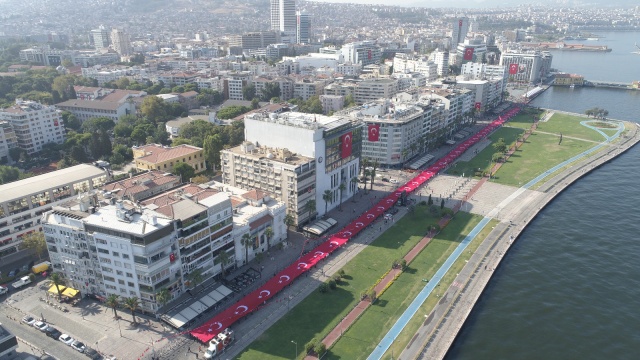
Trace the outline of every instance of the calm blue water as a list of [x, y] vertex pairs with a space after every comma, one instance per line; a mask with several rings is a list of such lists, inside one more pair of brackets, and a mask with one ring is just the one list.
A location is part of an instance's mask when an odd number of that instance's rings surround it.
[[[636, 359], [640, 356], [640, 227], [637, 207], [640, 190], [640, 147], [636, 147], [577, 182], [559, 196], [528, 226], [506, 256], [455, 342], [447, 357], [453, 359]], [[553, 67], [568, 72], [583, 74], [587, 79], [629, 82], [640, 79], [640, 55], [631, 54], [634, 41], [640, 42], [640, 33], [602, 33], [606, 37], [599, 42], [606, 43], [615, 50], [605, 54], [554, 53]], [[638, 121], [640, 117], [640, 92], [603, 89], [565, 89], [553, 88], [534, 100], [533, 105], [580, 113], [595, 106], [609, 110], [611, 118]]]

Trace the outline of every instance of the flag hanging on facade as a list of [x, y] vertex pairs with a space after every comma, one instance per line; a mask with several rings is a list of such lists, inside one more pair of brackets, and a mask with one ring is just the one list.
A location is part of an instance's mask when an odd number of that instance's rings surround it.
[[518, 64], [513, 63], [515, 64], [509, 64], [509, 74], [514, 75], [518, 73]]
[[379, 141], [379, 134], [380, 124], [369, 124], [368, 127], [368, 141], [372, 142], [376, 142]]
[[353, 141], [352, 137], [352, 132], [348, 132], [340, 137], [341, 149], [341, 158], [345, 158], [350, 156], [352, 153], [352, 141]]
[[474, 48], [468, 47], [469, 48], [465, 48], [465, 50], [463, 58], [465, 60], [473, 60]]

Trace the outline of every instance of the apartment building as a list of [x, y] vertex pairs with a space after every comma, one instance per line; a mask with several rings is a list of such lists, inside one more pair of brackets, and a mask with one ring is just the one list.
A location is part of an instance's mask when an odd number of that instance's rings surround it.
[[0, 257], [13, 253], [18, 252], [22, 237], [31, 232], [40, 230], [40, 216], [54, 206], [66, 201], [71, 197], [101, 187], [109, 178], [109, 174], [102, 169], [91, 165], [82, 164], [6, 184], [0, 185]]
[[427, 82], [435, 81], [438, 76], [438, 65], [424, 57], [415, 57], [407, 54], [397, 53], [393, 60], [393, 71], [394, 75], [397, 73], [403, 74], [414, 73], [418, 73], [423, 74], [426, 78]]
[[10, 122], [6, 121], [0, 121], [0, 163], [10, 163], [10, 156], [9, 149], [17, 147], [17, 139]]
[[293, 97], [300, 98], [306, 101], [311, 97], [322, 94], [324, 86], [327, 84], [328, 80], [319, 80], [311, 78], [303, 78], [295, 81], [293, 91]]
[[465, 39], [463, 43], [459, 43], [456, 48], [456, 64], [459, 66], [466, 62], [481, 62], [486, 54], [487, 52], [487, 47], [485, 43], [481, 40], [477, 39]]
[[50, 143], [63, 144], [65, 137], [65, 131], [62, 118], [56, 107], [41, 104], [37, 102], [16, 99], [15, 105], [0, 110], [0, 121], [5, 121], [9, 123], [14, 132], [17, 147], [25, 150], [30, 154], [36, 153], [42, 150], [44, 144]]
[[[186, 163], [195, 169], [196, 174], [207, 169], [204, 157], [203, 149], [190, 145], [184, 144], [173, 147], [165, 146], [157, 144], [148, 144], [141, 146], [132, 148], [135, 163], [138, 170], [157, 170], [165, 172], [172, 172], [176, 164], [181, 163]], [[184, 182], [190, 179], [183, 179]]]
[[183, 86], [189, 83], [195, 83], [196, 78], [198, 77], [198, 73], [184, 72], [165, 72], [157, 74], [156, 81], [162, 81], [165, 85], [170, 86]]
[[354, 98], [357, 104], [362, 104], [374, 101], [381, 98], [389, 98], [396, 94], [398, 90], [398, 82], [396, 79], [380, 78], [373, 78], [371, 79], [367, 79], [357, 83], [354, 93]]
[[244, 50], [261, 49], [265, 49], [268, 45], [280, 43], [280, 31], [262, 31], [260, 32], [253, 32], [247, 33], [240, 35], [234, 35], [229, 38], [229, 47], [237, 47]]
[[345, 97], [341, 95], [319, 95], [319, 99], [322, 104], [323, 112], [325, 115], [331, 112], [335, 112], [340, 110], [344, 107], [344, 103]]
[[381, 48], [373, 41], [365, 40], [367, 41], [356, 42], [345, 44], [340, 50], [346, 62], [358, 63], [364, 66], [372, 64], [379, 64], [382, 54]]
[[94, 29], [90, 31], [91, 39], [93, 42], [95, 49], [99, 51], [108, 48], [110, 43], [109, 34], [106, 28], [101, 25], [98, 29]]
[[[313, 219], [316, 213], [321, 215], [325, 213], [325, 204], [322, 196], [325, 191], [331, 191], [332, 199], [327, 205], [328, 210], [335, 208], [343, 201], [353, 196], [357, 189], [357, 184], [352, 180], [358, 175], [362, 133], [362, 124], [348, 117], [315, 115], [292, 112], [279, 114], [267, 114], [255, 113], [245, 117], [245, 143], [239, 147], [223, 151], [223, 182], [249, 189], [254, 188], [268, 192], [287, 204], [287, 210], [296, 220], [297, 225], [304, 224]], [[308, 211], [304, 206], [312, 198], [316, 203], [315, 211]], [[248, 167], [242, 168], [236, 165], [244, 160]], [[257, 171], [249, 167], [249, 158], [252, 166], [258, 167]], [[272, 166], [274, 175], [269, 175]], [[252, 176], [259, 173], [261, 177]]]
[[131, 55], [133, 51], [131, 46], [129, 34], [127, 34], [124, 30], [115, 28], [111, 32], [111, 43], [113, 48], [116, 52], [122, 56], [126, 56]]
[[350, 95], [353, 96], [355, 93], [356, 83], [343, 82], [335, 82], [325, 86], [324, 91], [325, 96], [326, 95], [342, 96], [346, 97]]
[[132, 102], [116, 102], [93, 100], [95, 101], [89, 100], [71, 99], [55, 105], [58, 109], [68, 111], [73, 114], [82, 122], [94, 117], [106, 117], [116, 122], [120, 119], [119, 118], [125, 115], [135, 114], [136, 112], [135, 104]]
[[503, 53], [500, 59], [500, 65], [505, 67], [508, 71], [509, 81], [531, 83], [537, 83], [548, 77], [551, 68], [552, 56], [550, 52], [531, 51], [525, 52], [508, 51]]
[[225, 98], [232, 100], [244, 100], [243, 89], [251, 80], [253, 76], [250, 72], [246, 71], [237, 71], [226, 74], [223, 85], [224, 89]]

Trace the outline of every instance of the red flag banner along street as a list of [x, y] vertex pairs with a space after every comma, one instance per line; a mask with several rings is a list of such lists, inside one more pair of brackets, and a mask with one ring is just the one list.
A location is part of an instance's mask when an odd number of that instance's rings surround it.
[[509, 74], [513, 75], [518, 73], [518, 64], [517, 64], [514, 63], [509, 65]]
[[376, 142], [379, 141], [379, 134], [380, 124], [369, 124], [368, 127], [368, 141], [372, 142]]
[[481, 102], [475, 102], [475, 109], [480, 110], [481, 108]]
[[345, 158], [350, 156], [352, 153], [352, 145], [353, 139], [352, 132], [348, 132], [340, 137], [341, 149], [341, 158]]
[[465, 60], [473, 60], [473, 58], [474, 48], [465, 48], [465, 50], [463, 58]]

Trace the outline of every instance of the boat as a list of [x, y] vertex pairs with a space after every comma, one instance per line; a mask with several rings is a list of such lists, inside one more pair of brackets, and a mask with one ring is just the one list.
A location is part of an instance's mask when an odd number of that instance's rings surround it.
[[600, 39], [596, 37], [589, 37], [591, 38], [587, 38], [586, 40], [591, 41], [597, 41]]
[[575, 88], [575, 84], [572, 84], [568, 87], [572, 89]]
[[637, 43], [635, 43], [635, 47], [639, 50], [631, 52], [632, 54], [636, 54], [640, 55], [640, 46], [637, 45]]

